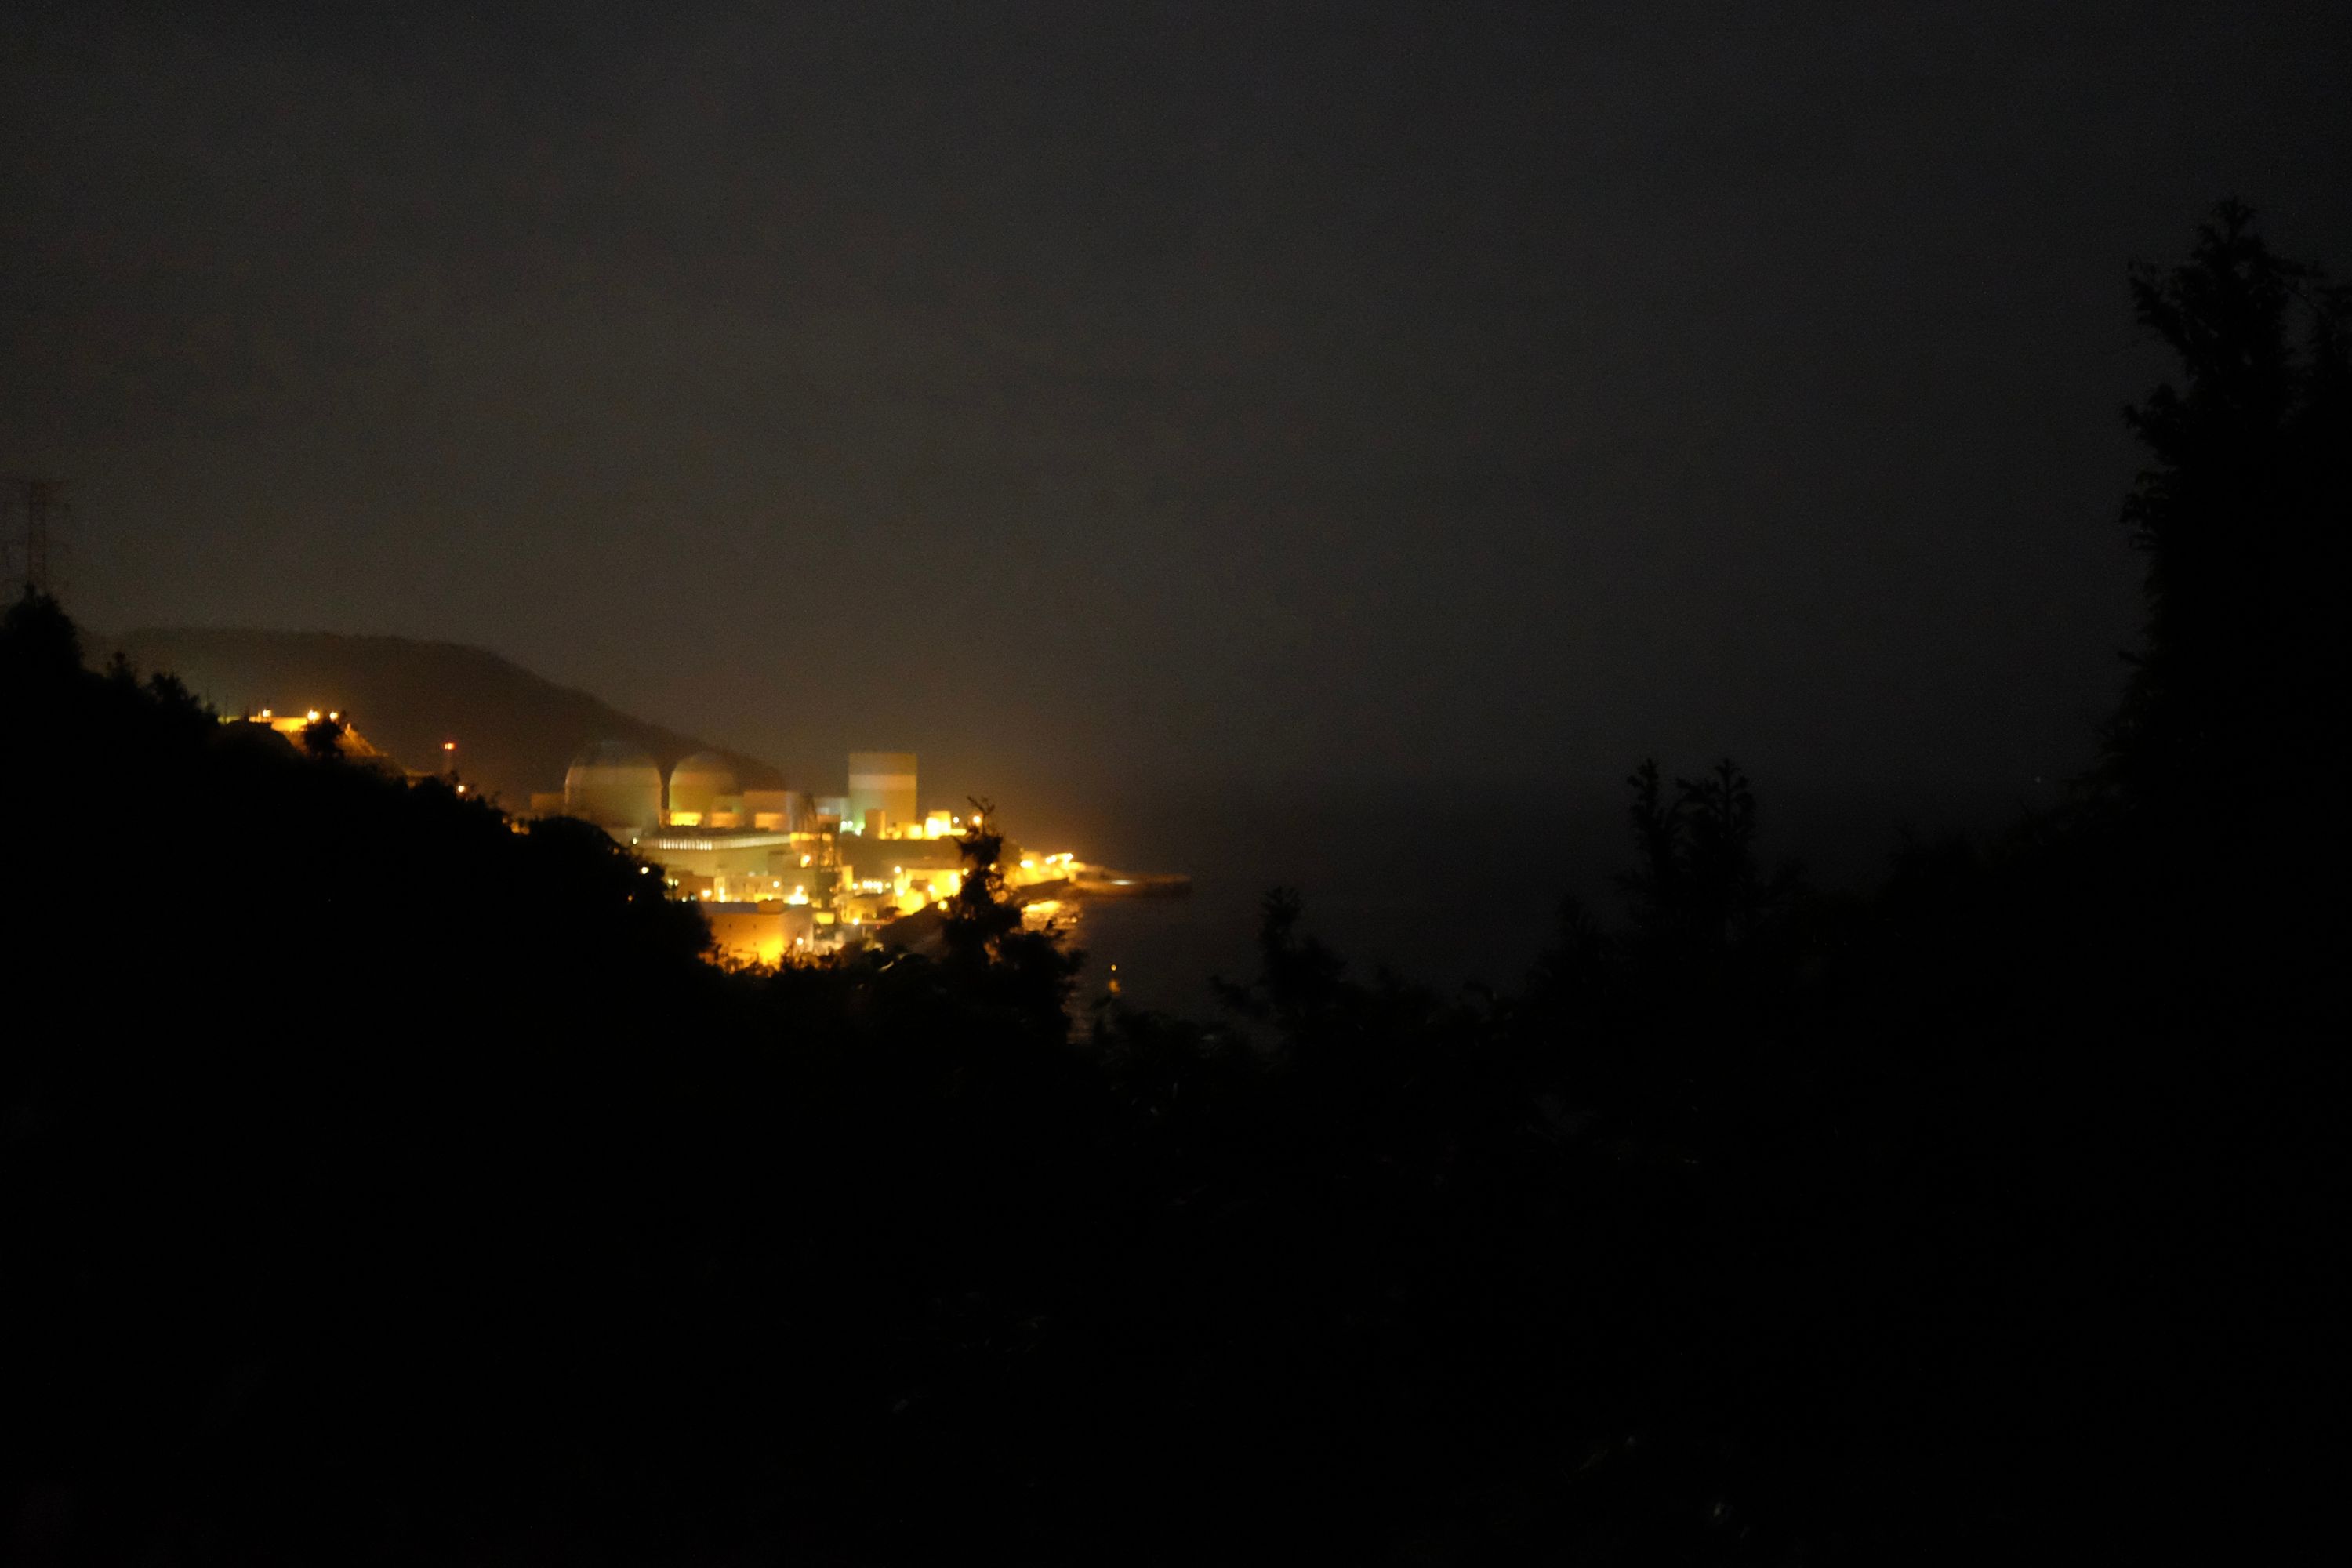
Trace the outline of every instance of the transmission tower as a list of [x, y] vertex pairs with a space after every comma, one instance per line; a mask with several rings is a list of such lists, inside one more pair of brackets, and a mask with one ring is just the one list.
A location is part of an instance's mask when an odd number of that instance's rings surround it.
[[19, 478], [6, 481], [22, 510], [22, 568], [8, 572], [9, 586], [45, 594], [51, 594], [51, 522], [63, 522], [70, 514], [61, 481], [39, 478]]

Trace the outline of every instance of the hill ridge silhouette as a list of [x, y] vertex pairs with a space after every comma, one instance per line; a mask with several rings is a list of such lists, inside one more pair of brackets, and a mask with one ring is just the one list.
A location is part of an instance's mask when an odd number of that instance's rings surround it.
[[642, 746], [667, 770], [687, 754], [708, 751], [728, 759], [746, 788], [782, 788], [784, 773], [770, 762], [624, 712], [586, 690], [557, 684], [495, 651], [474, 645], [382, 635], [241, 627], [143, 627], [105, 641], [142, 672], [169, 671], [222, 712], [340, 708], [369, 740], [410, 769], [437, 768], [444, 739], [457, 739], [458, 771], [475, 788], [514, 809], [527, 805], [530, 792], [558, 789], [572, 755], [593, 741], [615, 738]]

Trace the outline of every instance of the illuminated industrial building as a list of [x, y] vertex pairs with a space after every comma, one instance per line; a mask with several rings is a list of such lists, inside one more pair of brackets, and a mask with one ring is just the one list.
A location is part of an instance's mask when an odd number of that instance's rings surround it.
[[[567, 772], [563, 791], [533, 793], [532, 815], [571, 816], [594, 824], [659, 868], [671, 896], [698, 903], [709, 918], [715, 948], [728, 959], [767, 965], [875, 938], [953, 896], [961, 884], [966, 820], [957, 812], [918, 810], [918, 757], [911, 752], [858, 752], [849, 755], [847, 795], [815, 798], [797, 790], [744, 791], [727, 759], [704, 752], [683, 758], [665, 776], [651, 755], [628, 742], [605, 741], [583, 749]], [[1008, 867], [1008, 882], [1021, 886], [1045, 879]]]
[[[950, 810], [919, 811], [916, 753], [861, 752], [849, 754], [845, 795], [813, 797], [798, 791], [739, 792], [725, 759], [700, 752], [677, 763], [667, 781], [667, 810], [657, 826], [642, 826], [660, 786], [658, 771], [640, 751], [606, 742], [583, 751], [568, 779], [562, 809], [598, 823], [660, 868], [671, 896], [699, 903], [710, 919], [715, 949], [730, 961], [772, 964], [863, 942], [917, 942], [938, 929], [938, 908], [962, 885], [964, 839], [977, 822]], [[1083, 863], [1068, 853], [1032, 855], [1007, 842], [999, 863], [1007, 888], [1030, 916], [1051, 916], [1073, 898], [1164, 896], [1190, 891], [1189, 877], [1123, 873]]]
[[848, 793], [843, 823], [849, 830], [877, 837], [887, 836], [918, 819], [917, 754], [909, 752], [857, 752], [850, 753], [848, 761]]
[[704, 912], [711, 931], [714, 949], [726, 957], [738, 962], [771, 967], [810, 952], [815, 931], [814, 912], [807, 905], [772, 901], [706, 903]]

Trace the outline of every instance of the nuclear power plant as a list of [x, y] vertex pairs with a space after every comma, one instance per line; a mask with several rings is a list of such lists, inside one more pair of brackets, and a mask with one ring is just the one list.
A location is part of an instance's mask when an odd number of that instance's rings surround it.
[[[915, 752], [865, 751], [847, 753], [845, 794], [819, 795], [793, 789], [745, 789], [729, 758], [708, 750], [687, 754], [666, 772], [653, 754], [635, 742], [607, 738], [584, 746], [572, 758], [560, 790], [533, 792], [518, 818], [570, 818], [595, 826], [659, 871], [668, 896], [698, 904], [708, 919], [717, 956], [727, 962], [770, 966], [870, 945], [921, 947], [941, 930], [942, 907], [962, 886], [965, 842], [981, 820], [947, 808], [920, 809], [919, 759]], [[1086, 898], [1154, 896], [1189, 891], [1186, 876], [1126, 874], [1080, 861], [1071, 853], [1033, 854], [1005, 841], [997, 863], [1009, 894], [1034, 923], [1073, 913], [1067, 901]], [[457, 774], [455, 741], [444, 742], [441, 772], [430, 774], [406, 769], [366, 742], [340, 711], [278, 714], [264, 709], [222, 721], [266, 726], [295, 743], [329, 732], [343, 758], [420, 781], [430, 779], [467, 791]]]
[[[769, 965], [867, 942], [916, 942], [938, 925], [940, 906], [962, 885], [964, 839], [978, 820], [950, 809], [919, 810], [918, 755], [901, 752], [856, 752], [847, 757], [845, 794], [820, 796], [796, 790], [744, 790], [727, 759], [708, 752], [688, 754], [665, 773], [652, 754], [629, 742], [607, 740], [586, 746], [572, 759], [561, 791], [533, 794], [530, 816], [570, 817], [593, 824], [660, 869], [670, 895], [702, 906], [721, 954], [737, 961]], [[1034, 857], [1007, 843], [999, 864], [1012, 895], [1040, 918], [1049, 918], [1088, 870], [1066, 853]], [[1135, 884], [1097, 879], [1104, 890], [1131, 890]]]

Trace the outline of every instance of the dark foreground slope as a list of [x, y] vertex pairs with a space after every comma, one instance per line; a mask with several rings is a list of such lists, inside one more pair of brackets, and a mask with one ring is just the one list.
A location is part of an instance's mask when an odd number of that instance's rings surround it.
[[139, 668], [173, 670], [192, 691], [223, 711], [345, 710], [369, 739], [412, 769], [438, 771], [444, 740], [459, 741], [461, 771], [472, 785], [520, 809], [533, 791], [560, 789], [571, 759], [586, 744], [604, 738], [628, 741], [650, 752], [666, 770], [691, 752], [720, 750], [747, 788], [781, 788], [782, 778], [772, 766], [618, 711], [585, 692], [557, 686], [483, 648], [394, 637], [239, 629], [151, 628], [121, 637], [119, 649]]
[[1084, 1157], [1107, 1100], [1069, 1103], [1058, 964], [917, 964], [764, 985], [704, 964], [702, 919], [597, 831], [566, 820], [517, 827], [435, 780], [411, 786], [205, 713], [174, 681], [85, 671], [61, 614], [28, 599], [0, 627], [0, 812], [19, 824], [51, 820], [58, 754], [79, 760], [74, 822], [11, 837], [0, 857], [8, 948], [7, 1028], [0, 1037], [0, 1227], [9, 1322], [0, 1359], [0, 1536], [10, 1562], [709, 1562], [763, 1542], [904, 1559], [942, 1528], [925, 1510], [996, 1497], [1001, 1531], [1033, 1453], [998, 1451], [968, 1462], [925, 1447], [931, 1407], [987, 1408], [977, 1390], [1080, 1275], [1103, 1183]]

